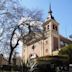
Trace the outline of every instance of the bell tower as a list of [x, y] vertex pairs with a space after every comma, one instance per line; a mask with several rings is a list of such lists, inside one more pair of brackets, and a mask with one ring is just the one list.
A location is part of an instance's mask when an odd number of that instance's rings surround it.
[[48, 16], [46, 20], [45, 19], [44, 27], [44, 31], [49, 31], [54, 32], [58, 34], [58, 25], [59, 25], [57, 21], [55, 19], [52, 14], [51, 5], [49, 7]]
[[43, 25], [45, 35], [46, 35], [48, 42], [48, 47], [49, 53], [50, 55], [54, 53], [54, 51], [58, 50], [60, 48], [59, 44], [60, 40], [59, 35], [59, 30], [58, 29], [59, 23], [57, 22], [52, 14], [53, 13], [51, 9], [51, 4], [49, 7], [48, 16]]

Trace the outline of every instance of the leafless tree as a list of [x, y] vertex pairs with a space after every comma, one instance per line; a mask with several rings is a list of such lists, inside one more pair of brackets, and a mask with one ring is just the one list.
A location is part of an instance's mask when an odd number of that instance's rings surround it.
[[[13, 52], [19, 44], [20, 39], [21, 41], [25, 41], [26, 39], [24, 38], [27, 35], [31, 36], [31, 33], [33, 33], [35, 35], [36, 29], [37, 31], [42, 32], [43, 29], [40, 28], [41, 27], [41, 24], [42, 22], [39, 21], [35, 21], [35, 20], [31, 19], [31, 17], [30, 18], [29, 17], [27, 19], [26, 18], [24, 18], [20, 20], [21, 22], [17, 26], [15, 26], [15, 28], [13, 30], [12, 34], [11, 34], [11, 38], [10, 38], [10, 55], [9, 55], [9, 65], [11, 63], [11, 58], [12, 58]], [[40, 27], [39, 24], [40, 24]], [[29, 30], [27, 31], [27, 30]], [[29, 19], [28, 19], [29, 18]], [[32, 23], [33, 23], [33, 24]], [[32, 25], [31, 25], [32, 24]], [[32, 36], [33, 36], [33, 35]]]
[[[17, 25], [17, 21], [19, 20], [22, 15], [23, 17], [23, 10], [18, 3], [18, 1], [15, 2], [15, 0], [0, 0], [0, 49], [1, 51], [0, 52], [4, 53], [3, 52], [7, 53], [10, 52], [6, 50], [9, 50], [10, 46], [9, 47], [10, 40], [9, 40], [11, 36], [11, 32], [12, 32], [14, 27]], [[17, 4], [18, 4], [18, 5], [17, 6]]]
[[[9, 56], [9, 63], [12, 63], [10, 61], [14, 50], [18, 45], [19, 40], [21, 39], [22, 35], [18, 37], [17, 38], [15, 45], [13, 44], [12, 43], [13, 40], [17, 30], [18, 30], [18, 28], [21, 28], [20, 27], [20, 25], [18, 25], [18, 23], [22, 16], [23, 17], [30, 17], [34, 20], [37, 21], [38, 19], [38, 21], [42, 20], [42, 14], [43, 14], [41, 10], [36, 10], [38, 9], [32, 10], [25, 8], [21, 7], [21, 6], [18, 0], [0, 0], [0, 53], [7, 54], [8, 52]], [[24, 29], [22, 34], [25, 33], [27, 32], [24, 32]], [[19, 32], [21, 30], [19, 29]]]

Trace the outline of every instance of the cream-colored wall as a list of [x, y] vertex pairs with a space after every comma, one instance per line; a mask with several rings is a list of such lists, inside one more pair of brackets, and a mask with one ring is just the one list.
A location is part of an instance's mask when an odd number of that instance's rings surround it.
[[[23, 58], [26, 62], [27, 60], [28, 59], [30, 54], [35, 53], [39, 56], [38, 57], [44, 56], [43, 55], [43, 41], [41, 39], [40, 41], [28, 46], [25, 46], [23, 54]], [[34, 44], [35, 48], [33, 51], [32, 47]]]
[[[50, 54], [50, 45], [49, 36], [48, 38], [44, 40], [44, 49], [43, 47], [44, 51], [44, 55], [43, 56], [51, 55]], [[46, 51], [47, 50], [49, 51]]]
[[[28, 56], [27, 57], [29, 57], [29, 55], [33, 53], [33, 52], [36, 53], [40, 58], [41, 54], [41, 41], [38, 42], [29, 46], [28, 47]], [[34, 44], [35, 48], [33, 51], [32, 47]]]
[[[53, 42], [52, 40], [53, 40], [51, 36], [50, 37], [50, 34], [48, 38], [44, 40], [40, 40], [40, 41], [33, 44], [29, 46], [24, 46], [27, 47], [23, 49], [25, 49], [23, 53], [23, 58], [26, 62], [27, 60], [28, 59], [30, 54], [32, 53], [36, 53], [38, 56], [39, 57], [43, 56], [52, 55]], [[33, 51], [32, 46], [35, 45], [35, 49]], [[46, 51], [47, 50], [49, 51]]]
[[[58, 33], [54, 32], [53, 29], [53, 25], [52, 24], [54, 23], [50, 22], [49, 23], [47, 26], [46, 24], [46, 37], [47, 37], [44, 41], [43, 39], [35, 43], [28, 46], [25, 46], [24, 50], [25, 48], [25, 52], [23, 49], [24, 53], [23, 51], [23, 57], [25, 58], [23, 58], [26, 62], [27, 60], [28, 59], [30, 54], [32, 53], [36, 53], [38, 56], [39, 57], [44, 56], [51, 55], [55, 54], [52, 52], [53, 46], [53, 37], [59, 38], [58, 39], [58, 47], [60, 47], [60, 42], [59, 44], [60, 40]], [[35, 49], [33, 51], [32, 46], [35, 45]], [[49, 29], [47, 28], [48, 26], [49, 25]], [[47, 52], [45, 51], [48, 50]], [[48, 29], [48, 30], [47, 31], [47, 29]]]
[[[33, 44], [29, 46], [24, 46], [27, 48], [24, 48], [23, 57], [23, 58], [26, 62], [27, 60], [28, 59], [30, 54], [32, 53], [36, 53], [38, 56], [38, 57], [50, 55], [52, 54], [52, 44], [51, 46], [52, 42], [51, 44], [52, 40], [51, 42], [51, 37], [48, 37], [48, 38], [44, 40], [40, 40], [40, 41]], [[32, 46], [35, 45], [35, 48], [33, 52]], [[47, 48], [48, 50], [46, 53]]]

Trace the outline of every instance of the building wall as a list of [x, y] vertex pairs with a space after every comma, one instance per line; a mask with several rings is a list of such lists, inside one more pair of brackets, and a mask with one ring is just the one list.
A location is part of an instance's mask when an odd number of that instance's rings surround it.
[[[23, 54], [23, 58], [26, 62], [28, 58], [29, 60], [29, 56], [34, 53], [37, 54], [38, 57], [50, 55], [54, 54], [52, 52], [54, 47], [52, 46], [54, 45], [53, 42], [53, 36], [49, 35], [48, 36], [46, 39], [42, 40], [39, 41], [35, 43], [28, 46], [24, 46], [26, 47], [22, 49], [24, 49], [23, 52], [24, 50]], [[34, 51], [32, 48], [33, 44], [35, 46]], [[59, 39], [57, 35], [58, 41]], [[59, 49], [59, 44], [58, 47]]]
[[[43, 41], [41, 41], [43, 40], [39, 41], [33, 44], [29, 46], [25, 46], [27, 47], [23, 49], [25, 49], [24, 55], [23, 53], [25, 60], [27, 60], [31, 54], [36, 53], [38, 57], [41, 57], [43, 54], [43, 48], [42, 44], [43, 46]], [[36, 48], [32, 49], [32, 48], [34, 44], [34, 47]]]
[[[65, 44], [68, 45], [68, 44], [72, 44], [72, 40], [71, 42], [70, 40], [65, 38], [61, 38], [61, 36], [54, 33], [50, 33], [52, 34], [48, 33], [49, 34], [48, 37], [47, 38], [43, 40], [43, 39], [35, 43], [28, 46], [25, 46], [25, 48], [22, 48], [26, 50], [23, 50], [23, 61], [24, 59], [26, 63], [27, 59], [29, 59], [30, 54], [34, 53], [37, 54], [38, 57], [50, 55], [57, 55], [60, 48], [65, 46]], [[34, 44], [35, 48], [33, 51], [32, 47]], [[61, 42], [64, 42], [64, 46], [61, 45]]]
[[[23, 53], [23, 57], [26, 62], [29, 57], [31, 53], [32, 55], [33, 53], [37, 54], [38, 57], [45, 56], [51, 54], [50, 45], [50, 40], [49, 42], [48, 38], [44, 40], [41, 40], [35, 43], [29, 46], [27, 46], [23, 49], [26, 49], [22, 51], [25, 51]], [[33, 45], [35, 46], [34, 51], [32, 48]]]
[[[50, 55], [57, 55], [59, 50], [61, 47], [65, 46], [65, 44], [72, 44], [72, 41], [71, 41], [68, 39], [59, 35], [59, 26], [58, 28], [59, 25], [56, 21], [56, 20], [51, 19], [49, 20], [46, 22], [45, 22], [43, 27], [44, 27], [45, 32], [44, 33], [46, 38], [44, 39], [42, 39], [36, 42], [31, 44], [32, 45], [26, 46], [24, 44], [23, 53], [23, 60], [25, 60], [25, 62], [29, 59], [31, 54], [35, 53], [38, 57]], [[65, 43], [64, 44], [63, 46], [61, 45], [61, 41]], [[34, 44], [35, 48], [33, 50], [32, 47]]]
[[[38, 57], [50, 55], [53, 55], [54, 45], [56, 46], [56, 43], [58, 44], [58, 49], [59, 47], [59, 35], [54, 33], [52, 30], [49, 30], [48, 32], [47, 30], [46, 37], [48, 38], [44, 39], [43, 39], [39, 41], [38, 41], [35, 43], [28, 46], [24, 46], [26, 47], [23, 49], [26, 49], [22, 51], [24, 51], [23, 54], [23, 58], [26, 62], [28, 58], [29, 58], [30, 54], [34, 53], [37, 54]], [[33, 51], [32, 47], [34, 44], [35, 48]], [[50, 22], [50, 29], [52, 28], [51, 25], [52, 26]], [[55, 43], [54, 41], [54, 37], [55, 39], [57, 42]], [[47, 29], [47, 26], [46, 27]], [[56, 40], [56, 39], [57, 39], [58, 40]]]

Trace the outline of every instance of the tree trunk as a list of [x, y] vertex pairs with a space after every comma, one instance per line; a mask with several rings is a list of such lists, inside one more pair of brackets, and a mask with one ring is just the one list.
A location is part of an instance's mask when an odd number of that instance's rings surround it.
[[14, 49], [11, 49], [9, 56], [8, 63], [9, 64], [11, 64], [11, 60]]

